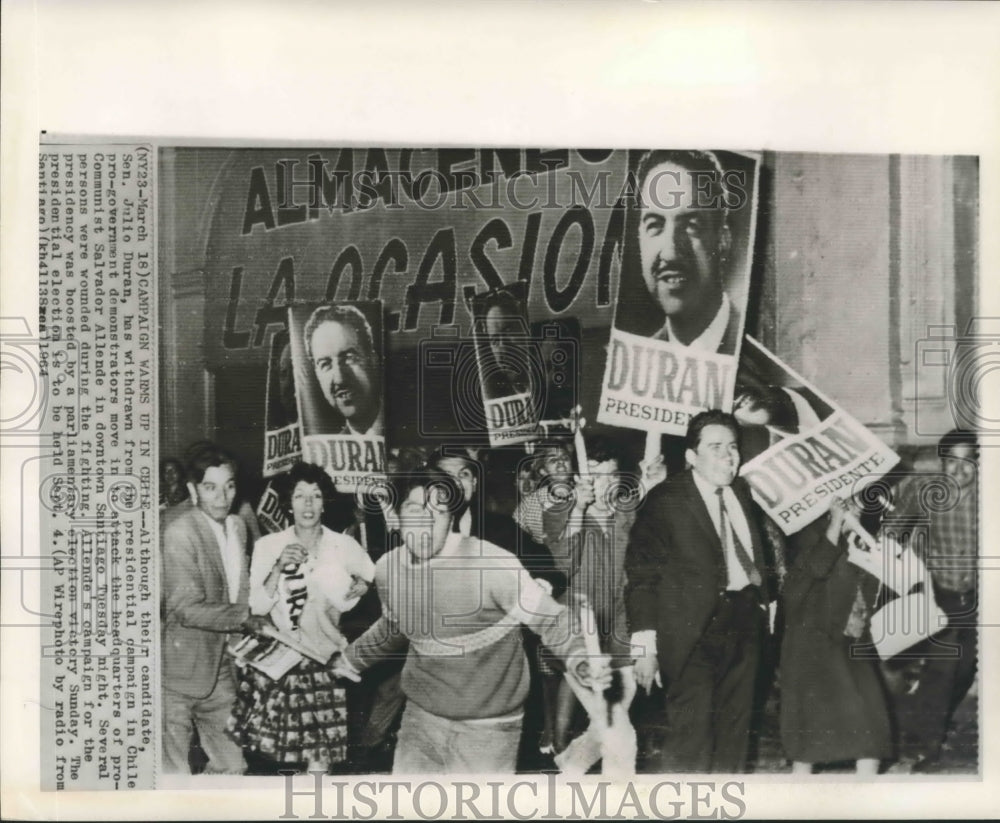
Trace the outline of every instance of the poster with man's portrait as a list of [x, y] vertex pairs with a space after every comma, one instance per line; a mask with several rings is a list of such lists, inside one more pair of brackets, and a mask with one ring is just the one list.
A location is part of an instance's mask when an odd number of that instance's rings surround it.
[[473, 320], [473, 334], [486, 428], [492, 446], [524, 442], [537, 437], [540, 403], [543, 399], [545, 380], [537, 341], [530, 334], [525, 303], [526, 283], [521, 282], [474, 296], [471, 300]]
[[357, 301], [296, 304], [289, 308], [288, 323], [302, 434], [302, 454], [305, 461], [324, 466], [340, 491], [355, 491], [385, 471], [385, 429], [383, 367], [382, 308], [379, 301]]
[[900, 457], [857, 419], [836, 404], [749, 335], [742, 346], [733, 412], [740, 425], [741, 474], [748, 482], [756, 500], [786, 534], [793, 534], [828, 511], [831, 497], [845, 498], [858, 492], [894, 468]]
[[598, 421], [640, 430], [683, 435], [692, 416], [709, 408], [730, 409], [746, 314], [756, 223], [759, 159], [754, 155], [725, 151], [693, 150], [655, 150], [629, 153], [629, 172], [632, 190], [626, 213], [620, 285], [606, 362]]
[[290, 518], [282, 508], [280, 502], [280, 497], [275, 486], [278, 481], [271, 479], [268, 483], [262, 494], [255, 513], [259, 524], [263, 532], [268, 534], [282, 531], [292, 525]]
[[271, 477], [288, 469], [301, 458], [301, 430], [297, 405], [296, 384], [288, 330], [283, 330], [273, 336], [268, 361], [267, 390], [265, 405], [265, 444], [262, 477]]

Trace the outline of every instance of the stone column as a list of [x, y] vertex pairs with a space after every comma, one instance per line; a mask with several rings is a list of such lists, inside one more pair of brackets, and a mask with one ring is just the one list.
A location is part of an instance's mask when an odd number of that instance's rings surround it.
[[916, 362], [918, 342], [936, 329], [955, 325], [955, 192], [951, 158], [779, 153], [769, 155], [771, 206], [766, 221], [764, 280], [757, 292], [769, 302], [760, 310], [760, 336], [782, 359], [892, 445], [925, 441], [925, 430], [940, 433], [951, 427], [945, 391], [946, 370]]

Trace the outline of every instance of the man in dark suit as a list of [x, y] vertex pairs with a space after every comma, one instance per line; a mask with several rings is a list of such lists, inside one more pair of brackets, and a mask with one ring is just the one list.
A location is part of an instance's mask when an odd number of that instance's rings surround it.
[[667, 736], [663, 746], [663, 772], [739, 772], [745, 769], [755, 686], [770, 597], [769, 564], [757, 519], [758, 514], [744, 483], [735, 477], [740, 463], [737, 422], [730, 414], [713, 409], [693, 417], [686, 436], [687, 470], [650, 491], [632, 530], [626, 554], [626, 603], [633, 643], [637, 650], [636, 683], [648, 690], [655, 679], [666, 687]]
[[240, 748], [226, 736], [226, 726], [236, 693], [233, 669], [225, 654], [228, 633], [238, 631], [248, 616], [248, 575], [245, 556], [246, 526], [239, 517], [230, 513], [236, 493], [236, 465], [232, 457], [216, 447], [206, 447], [193, 455], [187, 472], [192, 505], [170, 521], [163, 536], [162, 567], [164, 617], [162, 625], [163, 735], [164, 770], [175, 773], [188, 771], [188, 755], [195, 726], [201, 745], [209, 759], [206, 772], [241, 774], [245, 766]]

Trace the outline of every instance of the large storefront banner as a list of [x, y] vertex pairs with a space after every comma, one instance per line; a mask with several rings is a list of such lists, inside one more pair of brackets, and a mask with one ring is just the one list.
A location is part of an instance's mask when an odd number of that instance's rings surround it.
[[632, 196], [624, 151], [551, 149], [342, 149], [317, 150], [252, 150], [231, 152], [213, 188], [213, 208], [206, 245], [206, 354], [210, 368], [266, 357], [270, 336], [285, 324], [285, 308], [294, 302], [381, 300], [387, 309], [385, 328], [390, 349], [416, 345], [438, 326], [457, 324], [466, 334], [471, 326], [470, 296], [519, 282], [527, 284], [526, 309], [532, 319], [574, 314], [590, 326], [606, 325], [610, 321], [613, 280], [617, 275], [624, 212], [616, 206]]
[[351, 492], [368, 483], [376, 482], [385, 470], [385, 428], [383, 366], [382, 305], [375, 301], [297, 304], [288, 309], [288, 324], [298, 400], [299, 415], [303, 431], [302, 444], [303, 460], [325, 467], [339, 491]]
[[845, 498], [857, 493], [892, 469], [900, 457], [874, 434], [750, 336], [743, 343], [733, 411], [741, 425], [742, 475], [748, 482], [757, 501], [786, 534], [793, 534], [819, 517], [828, 509], [831, 497]]
[[[625, 150], [571, 149], [288, 149], [219, 151], [207, 209], [203, 265], [205, 288], [204, 351], [207, 369], [249, 392], [254, 367], [263, 378], [272, 338], [286, 328], [289, 305], [380, 300], [384, 306], [385, 382], [393, 388], [385, 400], [388, 443], [394, 447], [440, 441], [480, 445], [523, 442], [538, 417], [550, 421], [542, 431], [552, 431], [566, 409], [581, 403], [591, 420], [596, 416], [605, 345], [619, 279], [626, 212], [636, 188]], [[513, 394], [485, 409], [475, 351], [478, 297], [518, 290], [534, 351], [542, 350], [541, 369], [551, 378], [542, 393], [527, 398]], [[178, 163], [191, 163], [191, 155], [177, 154]]]
[[683, 435], [692, 416], [709, 408], [731, 409], [738, 359], [746, 315], [756, 224], [759, 160], [755, 155], [721, 151], [656, 150], [640, 153], [631, 151], [629, 164], [637, 194], [629, 203], [625, 220], [622, 266], [615, 317], [609, 342], [597, 422], [652, 432]]

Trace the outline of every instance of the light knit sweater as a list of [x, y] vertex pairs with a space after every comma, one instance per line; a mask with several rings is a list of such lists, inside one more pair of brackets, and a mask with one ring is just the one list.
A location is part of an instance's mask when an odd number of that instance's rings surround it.
[[382, 618], [346, 649], [345, 658], [360, 671], [387, 657], [406, 655], [401, 684], [407, 698], [429, 713], [455, 720], [482, 719], [509, 715], [521, 710], [529, 692], [529, 672], [519, 625], [533, 630], [560, 659], [586, 654], [582, 638], [570, 631], [568, 611], [548, 596], [512, 554], [487, 542], [451, 533], [439, 554], [423, 562], [414, 562], [405, 546], [388, 553], [376, 565], [376, 584], [385, 609]]

